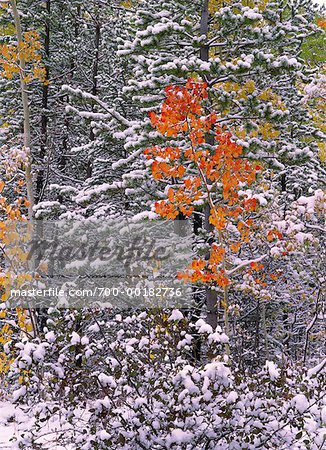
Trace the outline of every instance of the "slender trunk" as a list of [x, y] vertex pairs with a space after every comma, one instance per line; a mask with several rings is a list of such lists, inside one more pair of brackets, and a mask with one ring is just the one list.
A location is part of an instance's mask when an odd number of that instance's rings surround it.
[[[202, 9], [200, 27], [200, 34], [201, 36], [205, 35], [206, 37], [208, 36], [209, 22], [209, 0], [204, 0]], [[208, 61], [209, 57], [209, 46], [205, 44], [201, 46], [200, 51], [200, 58], [204, 61]]]
[[255, 330], [254, 351], [254, 355], [258, 355], [258, 353], [260, 342], [260, 319], [261, 321], [260, 312], [260, 301], [258, 298], [257, 303], [255, 317], [255, 321], [256, 325]]
[[[42, 200], [43, 195], [45, 186], [45, 182], [44, 181], [45, 177], [44, 170], [45, 170], [43, 166], [46, 155], [47, 150], [48, 132], [48, 107], [49, 87], [48, 83], [44, 83], [42, 90], [42, 103], [41, 126], [41, 141], [39, 158], [41, 167], [37, 174], [36, 187], [36, 203]], [[50, 22], [51, 4], [51, 0], [46, 0], [46, 9], [47, 15], [45, 21], [45, 34], [44, 41], [45, 63], [46, 80], [50, 79], [49, 78], [49, 69], [50, 47]]]
[[262, 307], [262, 323], [264, 338], [265, 351], [266, 359], [269, 359], [269, 355], [268, 338], [267, 330], [266, 317], [266, 305], [265, 300], [263, 300]]
[[101, 26], [99, 21], [98, 17], [97, 20], [95, 30], [95, 51], [93, 67], [92, 74], [92, 94], [97, 97], [98, 91], [98, 83], [97, 76], [98, 78], [99, 57], [99, 51], [101, 35]]
[[[229, 318], [229, 310], [228, 289], [228, 285], [227, 285], [223, 287], [223, 299], [224, 317], [225, 334], [229, 337], [230, 333]], [[223, 236], [221, 230], [219, 230], [219, 243], [222, 247], [223, 245]], [[222, 268], [225, 274], [226, 270], [226, 262], [225, 255], [224, 255], [222, 263]], [[230, 347], [229, 343], [226, 343], [226, 351], [227, 355], [230, 355]]]
[[319, 304], [320, 298], [322, 294], [321, 289], [319, 289], [315, 305], [315, 313], [313, 318], [309, 325], [307, 326], [306, 331], [305, 341], [304, 345], [303, 364], [307, 363], [306, 362], [308, 351], [310, 333], [318, 318], [319, 312]]
[[[217, 305], [217, 292], [207, 287], [206, 292], [207, 320], [214, 330], [217, 325], [218, 312]], [[208, 37], [209, 11], [208, 9], [209, 5], [209, 0], [204, 0], [202, 9], [200, 27], [200, 35]], [[207, 233], [211, 233], [213, 229], [212, 225], [209, 222], [210, 211], [211, 207], [207, 204], [204, 208], [204, 223], [205, 229]], [[200, 58], [204, 61], [208, 61], [209, 57], [209, 46], [205, 44], [200, 47]], [[213, 140], [211, 136], [207, 136], [207, 144], [214, 144]], [[206, 256], [209, 258], [209, 255]]]
[[[217, 299], [217, 292], [208, 287], [206, 289], [206, 296], [207, 318], [207, 323], [212, 326], [213, 329], [215, 329], [217, 325], [218, 314]], [[204, 222], [204, 226], [207, 233], [211, 233], [214, 227], [209, 223], [209, 219], [211, 208], [209, 204], [206, 204], [204, 208], [204, 214], [205, 218]], [[210, 255], [209, 251], [205, 259], [209, 259]], [[210, 237], [208, 241], [210, 245], [212, 243]]]
[[[95, 43], [94, 41], [95, 52], [92, 73], [92, 95], [97, 96], [98, 94], [98, 79], [99, 57], [99, 53], [101, 34], [101, 25], [98, 17], [96, 18], [95, 35]], [[91, 157], [89, 157], [87, 163], [87, 178], [90, 178], [92, 175], [93, 166]], [[90, 134], [90, 140], [93, 141], [95, 140], [93, 129], [91, 129]], [[92, 110], [95, 111], [95, 106], [93, 106]]]
[[[27, 199], [29, 203], [28, 210], [28, 215], [29, 219], [32, 219], [33, 215], [34, 198], [32, 174], [31, 157], [32, 153], [31, 142], [30, 115], [29, 102], [26, 82], [24, 81], [25, 73], [25, 61], [19, 52], [20, 74], [20, 83], [22, 99], [24, 122], [24, 145], [27, 156], [27, 160], [25, 166], [25, 174], [27, 193]], [[17, 7], [16, 0], [10, 0], [10, 2], [14, 18], [18, 46], [20, 46], [23, 42], [21, 23]]]
[[[67, 156], [69, 152], [69, 145], [70, 125], [71, 119], [70, 121], [69, 115], [65, 113], [64, 118], [64, 132], [62, 142], [62, 151], [60, 155], [58, 166], [59, 170], [64, 173], [67, 166], [68, 160]], [[80, 29], [79, 25], [81, 14], [81, 6], [77, 4], [76, 12], [76, 16], [74, 26], [74, 35], [76, 42], [80, 34]], [[66, 84], [70, 84], [73, 80], [76, 69], [76, 63], [75, 59], [71, 55], [69, 62], [70, 69], [67, 76]], [[66, 95], [62, 98], [69, 104], [69, 97], [70, 96]], [[63, 198], [60, 193], [58, 196], [58, 201], [62, 204]]]
[[[30, 117], [29, 101], [26, 83], [24, 79], [26, 66], [25, 61], [20, 52], [18, 52], [19, 56], [20, 72], [20, 83], [22, 103], [23, 109], [24, 125], [23, 129], [24, 133], [24, 148], [27, 156], [25, 166], [25, 179], [27, 192], [28, 208], [28, 216], [29, 220], [33, 220], [34, 195], [33, 186], [32, 167], [31, 163], [32, 159], [31, 136]], [[18, 48], [23, 42], [21, 23], [19, 13], [17, 6], [16, 0], [10, 0], [10, 2], [14, 19]], [[28, 310], [35, 337], [37, 334], [37, 324], [35, 312], [32, 308]]]

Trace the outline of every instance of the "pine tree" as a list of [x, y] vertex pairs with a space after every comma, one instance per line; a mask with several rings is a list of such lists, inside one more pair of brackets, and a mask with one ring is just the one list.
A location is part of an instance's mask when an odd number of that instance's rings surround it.
[[[122, 89], [124, 100], [129, 106], [128, 115], [121, 111], [122, 118], [108, 114], [106, 130], [102, 124], [104, 117], [94, 117], [81, 107], [78, 114], [99, 123], [99, 135], [119, 138], [127, 154], [112, 165], [114, 181], [103, 186], [89, 187], [77, 197], [87, 201], [99, 198], [105, 200], [105, 195], [112, 197], [112, 192], [123, 191], [129, 201], [123, 204], [135, 214], [151, 208], [152, 198], [164, 198], [164, 190], [158, 190], [150, 178], [142, 150], [151, 145], [160, 144], [162, 140], [149, 126], [148, 114], [150, 110], [156, 111], [164, 96], [164, 88], [170, 84], [184, 84], [189, 75], [206, 80], [209, 87], [210, 108], [216, 110], [218, 124], [230, 130], [237, 144], [243, 147], [245, 156], [251, 159], [260, 161], [263, 166], [265, 179], [261, 184], [261, 197], [268, 202], [281, 190], [283, 198], [280, 205], [285, 214], [291, 202], [318, 185], [317, 179], [323, 174], [315, 141], [319, 132], [310, 119], [298, 84], [309, 82], [311, 76], [304, 68], [300, 53], [304, 38], [319, 31], [313, 23], [313, 10], [302, 1], [292, 5], [274, 2], [230, 2], [223, 6], [208, 1], [188, 3], [170, 0], [154, 4], [149, 1], [139, 2], [133, 11], [126, 11], [125, 18], [130, 23], [128, 36], [121, 42], [118, 56], [128, 63], [126, 86]], [[205, 207], [197, 206], [194, 217], [196, 232], [208, 221], [205, 217]], [[89, 102], [96, 101], [102, 114], [112, 107], [109, 97], [101, 108], [100, 99], [89, 98]], [[216, 295], [209, 300], [212, 322], [216, 324]], [[202, 238], [209, 241], [211, 228], [208, 224]], [[176, 139], [164, 137], [163, 141], [175, 144]], [[144, 212], [138, 217], [147, 217]], [[208, 290], [207, 299], [212, 294]]]

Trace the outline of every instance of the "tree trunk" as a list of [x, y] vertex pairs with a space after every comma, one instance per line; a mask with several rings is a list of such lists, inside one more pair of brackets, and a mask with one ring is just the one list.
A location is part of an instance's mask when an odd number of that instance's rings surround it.
[[[206, 292], [207, 318], [207, 322], [215, 329], [217, 325], [218, 312], [217, 305], [217, 292], [207, 287]], [[200, 27], [200, 35], [208, 37], [209, 9], [208, 11], [209, 4], [209, 0], [204, 0], [202, 9]], [[205, 215], [204, 224], [205, 230], [210, 234], [213, 228], [209, 222], [210, 210], [208, 203], [204, 208], [204, 217]], [[209, 46], [205, 44], [200, 47], [200, 58], [204, 61], [208, 61], [209, 57]], [[207, 135], [207, 143], [212, 144], [212, 137]]]
[[[24, 81], [25, 65], [25, 60], [19, 53], [20, 73], [20, 83], [22, 99], [24, 122], [24, 147], [27, 154], [27, 160], [25, 166], [25, 177], [27, 192], [27, 199], [29, 203], [28, 210], [28, 215], [29, 219], [33, 219], [34, 194], [33, 190], [32, 167], [31, 161], [32, 155], [31, 140], [30, 117], [29, 101], [28, 96], [26, 82]], [[16, 0], [10, 0], [13, 14], [17, 38], [18, 45], [22, 45], [23, 41], [21, 23], [17, 7]]]
[[[41, 126], [41, 141], [39, 159], [40, 168], [37, 175], [36, 188], [36, 203], [42, 200], [43, 195], [45, 186], [44, 164], [47, 151], [48, 135], [48, 105], [49, 87], [48, 83], [44, 83], [42, 90], [42, 103]], [[51, 0], [46, 0], [46, 9], [47, 15], [45, 21], [45, 25], [44, 50], [46, 59], [45, 64], [46, 80], [50, 79], [49, 78], [49, 69], [50, 47], [50, 22], [51, 4]]]
[[[92, 95], [97, 96], [98, 94], [98, 83], [97, 76], [98, 78], [99, 57], [99, 53], [101, 34], [101, 25], [99, 19], [99, 14], [96, 18], [95, 31], [95, 43], [94, 41], [95, 52], [92, 73]], [[91, 157], [89, 157], [87, 163], [87, 178], [90, 178], [92, 176], [92, 172], [93, 166]], [[90, 134], [90, 141], [94, 141], [95, 138], [94, 133], [92, 128]], [[93, 113], [95, 110], [95, 106], [93, 106], [92, 109]]]
[[[200, 34], [201, 36], [206, 35], [204, 36], [208, 37], [209, 12], [208, 7], [209, 9], [209, 0], [204, 0], [202, 9], [200, 27]], [[200, 57], [202, 60], [207, 62], [209, 58], [209, 46], [205, 44], [201, 46], [200, 51]]]
[[[24, 79], [26, 66], [25, 61], [20, 52], [19, 51], [20, 77], [20, 84], [22, 101], [24, 122], [24, 148], [27, 156], [25, 166], [25, 177], [28, 205], [28, 215], [29, 221], [33, 219], [34, 196], [32, 170], [32, 154], [31, 137], [30, 116], [29, 101], [26, 83]], [[21, 23], [19, 13], [17, 6], [16, 0], [10, 0], [14, 21], [17, 38], [17, 43], [19, 47], [23, 42]], [[28, 312], [32, 324], [34, 335], [37, 336], [37, 324], [35, 312], [33, 309], [29, 309]]]

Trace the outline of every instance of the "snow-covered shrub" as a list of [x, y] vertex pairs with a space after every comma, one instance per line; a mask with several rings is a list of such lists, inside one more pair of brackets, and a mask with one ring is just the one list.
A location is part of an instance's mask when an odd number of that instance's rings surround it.
[[[72, 312], [49, 319], [47, 331], [42, 342], [19, 344], [17, 360], [13, 371], [26, 373], [24, 383], [14, 391], [15, 401], [20, 399], [31, 407], [32, 421], [21, 431], [17, 446], [25, 449], [53, 447], [54, 443], [80, 450], [121, 449], [125, 450], [146, 449], [282, 449], [307, 449], [316, 450], [322, 446], [325, 423], [326, 399], [323, 390], [325, 379], [322, 365], [306, 374], [270, 361], [258, 373], [249, 373], [238, 369], [224, 353], [223, 348], [228, 339], [220, 329], [214, 330], [201, 319], [192, 324], [181, 311], [141, 312], [125, 317], [119, 314], [108, 318], [103, 311], [95, 316], [89, 312], [83, 313], [83, 326], [73, 332], [72, 325], [80, 322]], [[195, 349], [201, 341], [201, 359], [195, 358]]]

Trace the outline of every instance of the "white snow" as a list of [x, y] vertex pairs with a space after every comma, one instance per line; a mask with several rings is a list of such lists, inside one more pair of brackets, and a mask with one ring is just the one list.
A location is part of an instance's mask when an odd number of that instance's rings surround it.
[[185, 317], [183, 315], [179, 310], [175, 309], [175, 311], [174, 309], [168, 319], [168, 321], [172, 321], [181, 320]]
[[298, 412], [302, 414], [303, 413], [309, 408], [309, 403], [305, 395], [301, 394], [297, 394], [292, 400], [292, 404]]
[[113, 377], [111, 376], [109, 376], [103, 373], [101, 373], [98, 377], [99, 381], [101, 384], [101, 385], [105, 387], [108, 386], [115, 388], [116, 387], [116, 383]]
[[231, 391], [228, 395], [226, 399], [226, 402], [229, 403], [234, 403], [236, 402], [238, 398], [238, 394], [234, 391]]
[[83, 336], [81, 339], [81, 344], [84, 345], [88, 345], [89, 343], [89, 338], [87, 336]]
[[22, 397], [26, 394], [26, 386], [21, 386], [21, 387], [14, 391], [12, 397], [12, 398], [14, 402], [21, 398]]
[[76, 344], [80, 343], [81, 339], [78, 333], [74, 332], [73, 332], [71, 336], [71, 343], [72, 345], [76, 345]]
[[193, 436], [191, 432], [187, 431], [183, 431], [182, 429], [177, 428], [172, 431], [170, 435], [167, 439], [168, 444], [184, 444], [190, 442]]
[[43, 344], [39, 344], [33, 352], [33, 358], [34, 360], [39, 362], [44, 360], [45, 354], [45, 345]]
[[152, 211], [144, 211], [133, 216], [132, 221], [132, 222], [136, 222], [141, 221], [146, 219], [151, 220], [157, 219], [159, 216], [158, 214]]
[[324, 358], [319, 364], [309, 369], [307, 374], [309, 378], [310, 378], [323, 371], [326, 372], [326, 358]]
[[15, 424], [12, 422], [8, 423], [7, 421], [11, 419], [15, 418], [16, 412], [15, 407], [8, 402], [0, 402], [0, 449], [10, 449], [11, 445], [10, 439], [14, 436], [15, 432]]
[[280, 376], [280, 370], [273, 361], [266, 361], [265, 367], [270, 377], [273, 381], [278, 379]]
[[100, 331], [100, 328], [98, 324], [96, 323], [88, 327], [89, 332], [93, 332], [96, 333]]
[[45, 339], [50, 343], [51, 343], [55, 342], [56, 338], [56, 336], [54, 332], [52, 331], [49, 332], [45, 334]]

